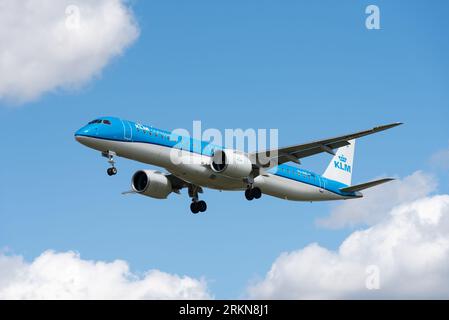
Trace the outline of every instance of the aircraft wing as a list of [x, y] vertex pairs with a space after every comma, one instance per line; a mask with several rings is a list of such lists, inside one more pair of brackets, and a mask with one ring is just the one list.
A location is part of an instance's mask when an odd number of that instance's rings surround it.
[[170, 181], [172, 185], [173, 191], [174, 192], [179, 194], [181, 189], [186, 188], [188, 188], [190, 193], [190, 189], [194, 189], [199, 193], [203, 193], [203, 188], [197, 185], [195, 185], [180, 178], [175, 175], [170, 173], [171, 174], [165, 174], [166, 176]]
[[251, 160], [262, 167], [272, 167], [274, 161], [276, 166], [277, 165], [291, 161], [299, 164], [300, 163], [299, 159], [311, 156], [319, 153], [326, 152], [335, 155], [333, 150], [350, 144], [348, 141], [382, 131], [401, 125], [403, 123], [393, 123], [386, 125], [379, 126], [371, 129], [354, 133], [332, 138], [292, 146], [248, 154]]
[[177, 189], [179, 190], [189, 185], [189, 183], [183, 180], [172, 174], [165, 174], [168, 179], [170, 182], [173, 188], [173, 189]]

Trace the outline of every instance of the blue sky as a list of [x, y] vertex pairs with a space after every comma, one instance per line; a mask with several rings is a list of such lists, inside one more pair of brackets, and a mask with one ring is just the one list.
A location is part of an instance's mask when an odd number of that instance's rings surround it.
[[[201, 120], [204, 128], [278, 128], [280, 145], [288, 145], [350, 132], [386, 123], [400, 121], [406, 124], [389, 132], [361, 139], [357, 145], [353, 182], [358, 183], [383, 175], [404, 177], [419, 169], [432, 171], [429, 160], [433, 153], [448, 147], [449, 91], [449, 43], [447, 39], [449, 3], [443, 1], [380, 1], [253, 1], [132, 1], [132, 8], [140, 29], [139, 38], [87, 85], [74, 90], [55, 90], [33, 101], [20, 105], [0, 100], [2, 151], [0, 174], [0, 246], [31, 260], [47, 249], [59, 251], [76, 250], [86, 259], [101, 260], [125, 259], [136, 273], [155, 268], [169, 272], [205, 278], [216, 298], [241, 297], [249, 281], [263, 277], [278, 254], [315, 242], [334, 250], [353, 229], [329, 230], [315, 226], [316, 219], [326, 216], [335, 204], [317, 204], [288, 202], [266, 196], [255, 202], [247, 202], [241, 193], [223, 193], [207, 190], [202, 197], [208, 202], [208, 213], [193, 217], [188, 208], [190, 201], [185, 192], [162, 201], [136, 196], [123, 196], [119, 193], [128, 189], [133, 172], [147, 166], [124, 159], [118, 159], [119, 174], [112, 178], [106, 175], [107, 162], [98, 154], [76, 143], [72, 134], [90, 120], [101, 115], [113, 115], [166, 129], [191, 128], [193, 120]], [[366, 30], [364, 7], [373, 3], [381, 8], [381, 30]], [[327, 154], [303, 160], [303, 167], [322, 173], [330, 158]], [[447, 175], [440, 174], [439, 192], [448, 192]]]

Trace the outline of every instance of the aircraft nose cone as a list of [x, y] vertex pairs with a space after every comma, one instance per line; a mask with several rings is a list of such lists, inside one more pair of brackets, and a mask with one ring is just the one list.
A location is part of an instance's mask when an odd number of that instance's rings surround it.
[[87, 133], [87, 132], [84, 131], [89, 131], [84, 129], [85, 128], [80, 128], [80, 129], [76, 131], [74, 135], [76, 140], [79, 141], [79, 138], [83, 135]]
[[75, 140], [83, 144], [88, 140], [88, 137], [93, 135], [94, 133], [92, 128], [87, 128], [83, 127], [76, 131], [74, 137], [75, 135]]
[[81, 131], [79, 129], [75, 134], [75, 140], [80, 143], [83, 144], [84, 144], [83, 142], [85, 141], [86, 137], [82, 135]]

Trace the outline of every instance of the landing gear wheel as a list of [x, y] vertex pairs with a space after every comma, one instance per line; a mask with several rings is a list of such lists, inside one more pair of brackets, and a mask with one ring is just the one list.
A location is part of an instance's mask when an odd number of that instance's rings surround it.
[[253, 194], [252, 189], [246, 189], [245, 192], [245, 196], [248, 201], [250, 201], [254, 199], [254, 195]]
[[107, 174], [110, 176], [112, 176], [117, 174], [117, 169], [114, 167], [109, 168], [107, 170]]
[[262, 195], [260, 188], [256, 187], [254, 188], [249, 188], [245, 190], [245, 195], [246, 199], [250, 201], [254, 199], [260, 199]]
[[257, 187], [252, 189], [252, 193], [254, 197], [254, 199], [260, 199], [262, 195], [262, 193], [260, 189], [260, 188]]
[[200, 213], [201, 212], [205, 212], [207, 209], [207, 205], [205, 201], [199, 201], [197, 204], [199, 208]]
[[200, 212], [205, 212], [207, 209], [207, 205], [205, 201], [195, 201], [191, 203], [190, 208], [193, 214], [196, 214]]
[[191, 212], [194, 214], [196, 214], [200, 212], [200, 208], [198, 204], [198, 202], [192, 202], [190, 206]]

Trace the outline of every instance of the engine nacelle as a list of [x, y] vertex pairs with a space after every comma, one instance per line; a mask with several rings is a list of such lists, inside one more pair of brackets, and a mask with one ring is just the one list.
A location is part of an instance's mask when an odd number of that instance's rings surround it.
[[248, 157], [243, 154], [239, 153], [234, 150], [224, 149], [226, 150], [216, 150], [212, 158], [211, 164], [211, 168], [214, 172], [222, 174], [230, 177], [237, 178], [244, 178], [249, 176], [252, 170], [252, 164]]
[[173, 191], [171, 183], [169, 179], [163, 174], [159, 172], [151, 170], [140, 170], [133, 175], [131, 184], [132, 190], [139, 194], [159, 199], [165, 199]]

